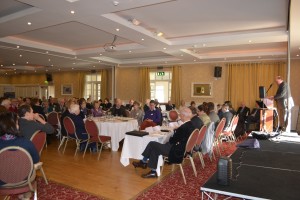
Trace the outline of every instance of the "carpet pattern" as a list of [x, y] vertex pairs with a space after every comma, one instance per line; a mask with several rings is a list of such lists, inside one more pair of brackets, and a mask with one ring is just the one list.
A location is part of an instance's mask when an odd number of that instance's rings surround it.
[[[191, 166], [190, 161], [186, 160], [183, 168], [187, 183], [185, 186], [179, 167], [174, 172], [167, 176], [157, 184], [153, 186], [137, 197], [136, 199], [141, 200], [149, 200], [153, 199], [154, 200], [158, 199], [162, 200], [181, 199], [197, 200], [201, 199], [200, 187], [213, 175], [217, 168], [217, 163], [218, 157], [211, 162], [206, 154], [204, 158], [205, 163], [205, 167], [203, 170], [198, 155], [194, 155], [194, 160], [197, 172], [197, 177], [195, 177]], [[236, 149], [235, 145], [222, 144], [225, 146], [221, 156], [227, 156], [233, 153]], [[222, 199], [222, 196], [218, 196], [218, 199]]]
[[[42, 177], [37, 177], [37, 187], [38, 195], [37, 193], [38, 200], [100, 200], [104, 199], [78, 190], [58, 183], [51, 181], [48, 180], [49, 184], [47, 186], [44, 181]], [[14, 200], [18, 199], [17, 195], [15, 195], [10, 199]], [[30, 198], [33, 199], [33, 198], [34, 197]]]

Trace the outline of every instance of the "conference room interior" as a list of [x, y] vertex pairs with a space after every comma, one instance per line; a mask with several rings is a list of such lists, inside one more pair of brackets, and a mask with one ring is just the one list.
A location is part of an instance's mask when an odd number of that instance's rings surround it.
[[[0, 4], [0, 96], [29, 97], [53, 97], [58, 99], [83, 98], [100, 99], [109, 98], [112, 103], [115, 98], [121, 99], [124, 105], [132, 99], [144, 104], [146, 99], [159, 99], [161, 104], [166, 104], [170, 100], [179, 108], [181, 99], [189, 106], [191, 101], [195, 101], [197, 106], [205, 102], [212, 102], [216, 105], [230, 100], [236, 111], [243, 101], [252, 111], [259, 99], [259, 86], [264, 86], [267, 90], [276, 76], [280, 75], [288, 83], [295, 104], [292, 122], [292, 131], [300, 132], [299, 112], [300, 98], [299, 82], [300, 68], [300, 12], [300, 2], [295, 0], [287, 1], [278, 0], [262, 2], [257, 0], [239, 2], [236, 0], [203, 2], [195, 0], [108, 1], [87, 0], [63, 1], [57, 0], [38, 2], [30, 0], [2, 0]], [[96, 154], [87, 152], [83, 159], [81, 152], [74, 156], [75, 144], [70, 142], [67, 147], [65, 153], [57, 150], [60, 141], [53, 135], [50, 143], [43, 151], [41, 158], [47, 179], [105, 199], [135, 199], [145, 191], [157, 184], [172, 173], [172, 166], [166, 166], [162, 175], [156, 179], [144, 179], [140, 176], [147, 170], [135, 169], [131, 165], [124, 167], [120, 162], [123, 140], [119, 144], [118, 151], [104, 149], [98, 161]], [[197, 84], [209, 85], [209, 93], [204, 95], [196, 91]], [[278, 86], [274, 83], [266, 96], [274, 96]], [[216, 68], [222, 68], [219, 77], [215, 73]], [[163, 88], [163, 94], [159, 92]]]

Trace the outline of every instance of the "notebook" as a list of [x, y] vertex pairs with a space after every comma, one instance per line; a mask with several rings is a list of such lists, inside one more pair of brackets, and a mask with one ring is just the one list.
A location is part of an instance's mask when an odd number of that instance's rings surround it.
[[129, 131], [131, 132], [127, 132], [124, 134], [129, 135], [141, 137], [146, 136], [144, 135], [149, 135], [149, 133], [144, 131]]

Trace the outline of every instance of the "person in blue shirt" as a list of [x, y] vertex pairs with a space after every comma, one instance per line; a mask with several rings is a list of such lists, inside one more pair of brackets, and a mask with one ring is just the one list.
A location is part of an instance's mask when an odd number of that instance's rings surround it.
[[161, 113], [160, 110], [155, 108], [155, 101], [153, 100], [151, 100], [149, 106], [150, 109], [149, 110], [145, 112], [144, 120], [145, 122], [145, 120], [152, 121], [158, 125], [160, 125], [162, 121]]

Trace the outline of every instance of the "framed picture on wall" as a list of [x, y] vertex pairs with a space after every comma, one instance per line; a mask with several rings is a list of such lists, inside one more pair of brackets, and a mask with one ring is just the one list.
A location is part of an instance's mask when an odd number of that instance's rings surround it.
[[73, 85], [71, 84], [62, 84], [61, 87], [61, 95], [73, 95]]
[[203, 97], [207, 98], [208, 97], [212, 97], [212, 83], [192, 83], [191, 88], [191, 96], [194, 97]]

